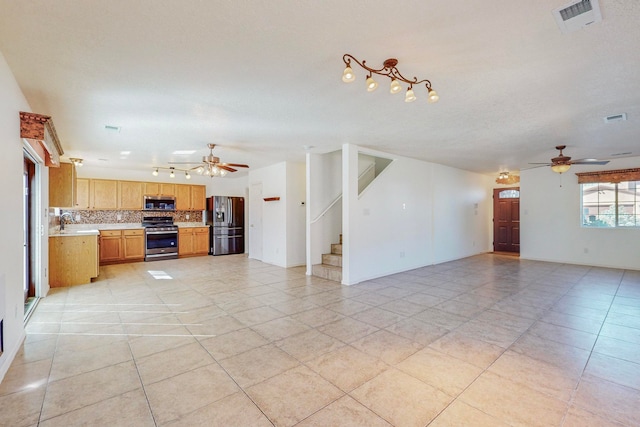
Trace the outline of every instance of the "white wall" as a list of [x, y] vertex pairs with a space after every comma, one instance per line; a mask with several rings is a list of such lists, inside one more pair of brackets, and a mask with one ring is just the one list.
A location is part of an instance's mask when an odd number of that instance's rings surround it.
[[343, 210], [343, 284], [350, 284], [407, 270], [489, 251], [491, 238], [489, 234], [491, 209], [491, 178], [482, 175], [417, 160], [395, 156], [394, 160], [358, 198], [357, 191], [358, 152], [384, 157], [389, 155], [345, 144], [343, 166]]
[[0, 123], [0, 144], [2, 151], [0, 158], [0, 179], [5, 208], [0, 210], [0, 223], [4, 225], [2, 233], [2, 255], [0, 259], [0, 314], [4, 313], [4, 352], [0, 357], [0, 380], [3, 378], [24, 337], [24, 324], [23, 274], [22, 270], [23, 260], [22, 250], [23, 244], [22, 225], [23, 203], [23, 187], [22, 183], [23, 169], [23, 144], [20, 137], [19, 111], [32, 111], [20, 90], [2, 54], [0, 53]]
[[[249, 176], [249, 192], [254, 183], [262, 183], [262, 198], [281, 197], [278, 201], [262, 202], [262, 240], [263, 248], [261, 261], [283, 267], [288, 267], [304, 264], [304, 251], [306, 242], [304, 230], [305, 210], [300, 206], [300, 202], [305, 200], [305, 165], [292, 164], [288, 162], [282, 162], [271, 166], [250, 171]], [[301, 252], [301, 261], [296, 261], [300, 255], [289, 251], [296, 251]], [[249, 200], [253, 196], [249, 194]]]
[[485, 252], [492, 250], [492, 232], [491, 223], [493, 207], [492, 202], [492, 178], [474, 173], [432, 163], [432, 184], [433, 230], [433, 263], [436, 264]]
[[536, 168], [521, 172], [521, 195], [520, 206], [521, 228], [521, 259], [526, 259], [640, 270], [640, 229], [598, 229], [581, 227], [580, 186], [577, 181], [576, 172], [621, 169], [639, 167], [640, 157], [614, 160], [604, 166], [587, 166], [573, 165], [568, 173], [560, 175], [554, 173], [548, 168]]
[[286, 267], [305, 265], [306, 260], [306, 212], [305, 208], [306, 192], [306, 165], [302, 163], [287, 162], [287, 197], [286, 195], [287, 222]]

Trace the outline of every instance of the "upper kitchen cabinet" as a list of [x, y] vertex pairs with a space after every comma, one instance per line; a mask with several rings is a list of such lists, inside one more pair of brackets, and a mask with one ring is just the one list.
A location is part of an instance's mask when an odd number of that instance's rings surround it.
[[176, 188], [175, 190], [176, 185], [168, 183], [155, 183], [145, 182], [144, 185], [144, 195], [151, 195], [176, 196]]
[[206, 200], [205, 196], [206, 192], [206, 186], [202, 185], [197, 185], [175, 184], [176, 210], [205, 210], [206, 206]]
[[90, 182], [90, 203], [92, 209], [117, 209], [118, 205], [118, 181], [113, 180], [91, 179]]
[[140, 210], [143, 206], [143, 189], [144, 183], [132, 181], [118, 181], [119, 190], [118, 205], [118, 209], [135, 210]]
[[68, 163], [61, 163], [59, 167], [55, 168], [53, 167], [49, 168], [49, 207], [76, 207], [76, 176], [75, 165]]
[[176, 208], [178, 210], [191, 210], [191, 201], [192, 185], [178, 184], [175, 186]]
[[191, 185], [191, 210], [206, 210], [206, 186], [202, 185]]
[[76, 207], [79, 209], [91, 209], [90, 198], [90, 180], [87, 178], [76, 178]]

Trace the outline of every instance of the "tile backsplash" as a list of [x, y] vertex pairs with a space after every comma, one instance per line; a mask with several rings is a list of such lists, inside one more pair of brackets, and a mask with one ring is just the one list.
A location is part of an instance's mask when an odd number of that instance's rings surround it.
[[[129, 223], [141, 223], [144, 216], [166, 216], [173, 217], [174, 222], [203, 222], [203, 211], [197, 211], [154, 212], [149, 211], [129, 210], [83, 210], [61, 209], [60, 214], [68, 212], [74, 217], [73, 224], [106, 224]], [[50, 213], [50, 225], [53, 216], [55, 221], [59, 220]], [[67, 217], [64, 217], [65, 224], [71, 223]]]

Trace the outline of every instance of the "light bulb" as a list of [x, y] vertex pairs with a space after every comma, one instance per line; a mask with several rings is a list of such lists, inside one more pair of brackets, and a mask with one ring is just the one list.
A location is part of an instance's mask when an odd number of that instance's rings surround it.
[[393, 94], [397, 93], [401, 90], [401, 86], [397, 80], [395, 79], [393, 79], [390, 86], [390, 93]]
[[217, 176], [219, 175], [219, 171], [220, 171], [218, 167], [217, 166], [213, 166], [211, 173], [213, 176]]
[[159, 173], [157, 167], [154, 171], [153, 169], [152, 175], [154, 176], [158, 176]]
[[348, 83], [352, 82], [355, 80], [355, 76], [353, 72], [353, 71], [349, 65], [347, 65], [347, 66], [343, 72], [342, 81]]
[[405, 102], [407, 102], [407, 103], [415, 101], [416, 99], [414, 92], [411, 88], [409, 88], [406, 93], [405, 98]]
[[376, 90], [378, 86], [378, 83], [370, 76], [369, 76], [366, 81], [367, 89], [368, 92], [371, 92]]
[[569, 164], [557, 164], [551, 166], [552, 171], [557, 173], [561, 174], [568, 171], [570, 169], [571, 165]]
[[174, 170], [171, 170], [170, 174], [169, 175], [170, 178], [174, 178], [175, 176]]
[[430, 89], [428, 95], [428, 102], [430, 103], [434, 103], [438, 101], [439, 99], [439, 97], [436, 91], [432, 89]]
[[187, 170], [185, 173], [185, 177], [187, 180], [191, 179], [191, 176]]
[[227, 174], [227, 171], [223, 169], [221, 170], [220, 171], [220, 176], [223, 177]]
[[204, 168], [201, 166], [199, 166], [196, 170], [196, 171], [198, 174], [202, 174], [204, 172]]

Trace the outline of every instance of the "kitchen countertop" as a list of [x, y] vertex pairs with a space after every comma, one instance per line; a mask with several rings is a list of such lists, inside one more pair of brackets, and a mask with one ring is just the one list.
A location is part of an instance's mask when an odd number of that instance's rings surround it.
[[[64, 230], [60, 231], [58, 227], [53, 231], [50, 231], [49, 237], [75, 236], [88, 235], [98, 235], [100, 230], [110, 230], [133, 229], [143, 229], [144, 227], [139, 223], [112, 223], [110, 224], [67, 224]], [[173, 223], [180, 228], [207, 227], [209, 225], [199, 222], [177, 222]]]

